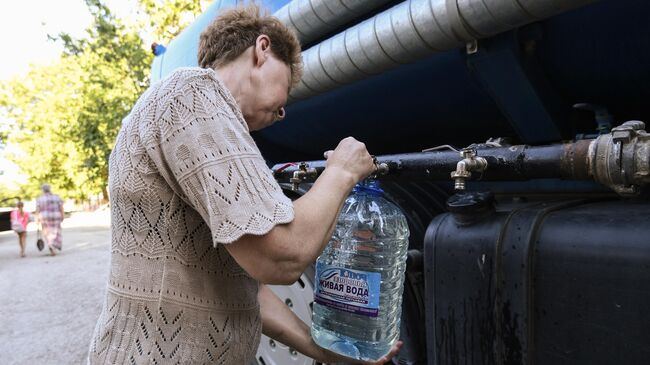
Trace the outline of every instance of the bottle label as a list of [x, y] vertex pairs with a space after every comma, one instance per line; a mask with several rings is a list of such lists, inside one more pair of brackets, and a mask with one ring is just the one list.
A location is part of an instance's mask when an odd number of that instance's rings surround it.
[[327, 265], [317, 262], [316, 269], [315, 302], [328, 307], [342, 311], [373, 317], [377, 317], [379, 304], [379, 293], [381, 278], [381, 273], [361, 271]]

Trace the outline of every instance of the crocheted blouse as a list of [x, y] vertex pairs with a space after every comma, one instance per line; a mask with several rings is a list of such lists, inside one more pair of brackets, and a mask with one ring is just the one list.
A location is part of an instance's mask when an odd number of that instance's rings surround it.
[[260, 339], [261, 323], [257, 297], [258, 283], [237, 264], [224, 247], [245, 234], [263, 235], [276, 226], [293, 220], [293, 204], [283, 194], [256, 146], [235, 100], [212, 69], [183, 68], [153, 86], [144, 94], [124, 121], [109, 161], [109, 184], [112, 224], [110, 272], [105, 302], [90, 345], [89, 364], [248, 364], [253, 358]]

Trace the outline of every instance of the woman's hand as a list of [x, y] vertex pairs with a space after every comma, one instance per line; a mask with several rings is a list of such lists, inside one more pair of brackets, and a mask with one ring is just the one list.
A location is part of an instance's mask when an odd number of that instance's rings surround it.
[[325, 152], [324, 156], [327, 160], [327, 169], [339, 169], [345, 173], [349, 174], [352, 178], [355, 184], [369, 175], [374, 171], [375, 165], [371, 156], [368, 152], [364, 143], [358, 141], [352, 137], [348, 137], [340, 141], [335, 150]]
[[389, 353], [378, 359], [374, 361], [362, 361], [345, 357], [343, 356], [327, 350], [322, 349], [326, 353], [325, 355], [326, 363], [340, 363], [340, 362], [353, 364], [368, 365], [381, 365], [390, 363], [391, 359], [396, 356], [399, 352], [403, 344], [402, 341], [397, 341], [392, 347]]
[[381, 358], [373, 362], [364, 362], [361, 364], [370, 365], [380, 365], [389, 363], [392, 359], [394, 357], [399, 353], [403, 344], [402, 341], [398, 341], [398, 342], [394, 344], [388, 354], [387, 354]]

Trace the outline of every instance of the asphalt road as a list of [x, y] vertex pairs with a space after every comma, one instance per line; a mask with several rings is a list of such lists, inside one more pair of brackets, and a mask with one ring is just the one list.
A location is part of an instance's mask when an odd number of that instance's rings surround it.
[[0, 364], [44, 364], [85, 364], [90, 338], [100, 311], [107, 279], [110, 238], [110, 219], [107, 211], [74, 214], [63, 223], [63, 251], [55, 257], [48, 256], [47, 248], [40, 252], [36, 248], [36, 236], [33, 223], [28, 228], [26, 258], [19, 258], [19, 247], [16, 234], [12, 232], [0, 232]]

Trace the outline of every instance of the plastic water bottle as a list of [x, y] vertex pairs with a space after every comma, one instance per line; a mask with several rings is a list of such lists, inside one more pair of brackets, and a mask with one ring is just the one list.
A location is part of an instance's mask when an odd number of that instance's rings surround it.
[[344, 204], [332, 237], [326, 248], [317, 260], [311, 335], [319, 346], [342, 355], [361, 360], [375, 360], [386, 354], [399, 337], [402, 295], [409, 233], [407, 222], [401, 210], [394, 204], [382, 197], [383, 192], [375, 181], [366, 182], [357, 185]]

